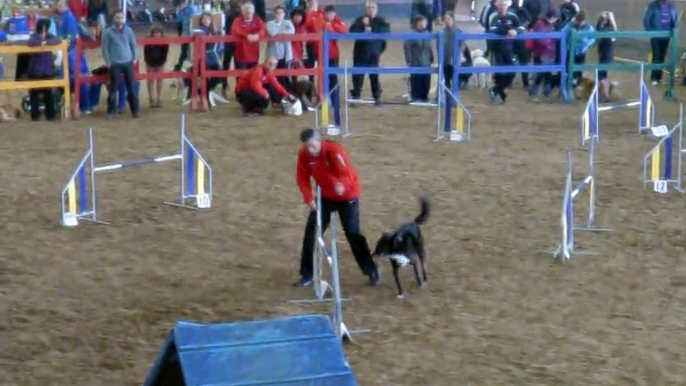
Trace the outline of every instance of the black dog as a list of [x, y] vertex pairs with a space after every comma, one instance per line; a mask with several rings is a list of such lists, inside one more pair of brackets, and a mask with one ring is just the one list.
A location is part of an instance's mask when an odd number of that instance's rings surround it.
[[[397, 288], [398, 294], [398, 298], [403, 298], [404, 294], [399, 277], [399, 269], [409, 264], [413, 266], [414, 272], [417, 283], [421, 288], [427, 280], [427, 276], [424, 264], [426, 256], [423, 237], [421, 231], [420, 226], [427, 221], [430, 211], [430, 203], [426, 197], [420, 197], [421, 210], [419, 215], [415, 218], [413, 222], [404, 224], [392, 232], [385, 232], [377, 242], [373, 256], [384, 256], [389, 258], [393, 271], [394, 278]], [[419, 271], [419, 267], [421, 267], [421, 277]]]

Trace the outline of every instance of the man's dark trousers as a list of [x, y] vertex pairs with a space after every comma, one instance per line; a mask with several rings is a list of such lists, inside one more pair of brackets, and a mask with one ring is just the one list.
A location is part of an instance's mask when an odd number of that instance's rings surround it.
[[[357, 263], [364, 275], [369, 276], [377, 272], [377, 266], [371, 256], [371, 252], [365, 237], [360, 231], [359, 210], [359, 199], [348, 201], [335, 201], [322, 199], [320, 208], [322, 221], [322, 231], [326, 230], [330, 222], [332, 212], [337, 212], [340, 218], [343, 230], [350, 246]], [[300, 273], [303, 278], [313, 278], [313, 263], [315, 243], [317, 237], [316, 233], [317, 211], [311, 211], [308, 217], [304, 235], [302, 248]]]
[[[664, 63], [668, 52], [670, 42], [670, 38], [651, 38], [652, 64], [660, 64]], [[651, 81], [661, 81], [663, 74], [663, 68], [658, 70], [653, 70], [651, 73]]]
[[108, 87], [107, 112], [110, 115], [115, 114], [117, 105], [117, 83], [121, 76], [123, 75], [127, 91], [127, 97], [130, 108], [133, 115], [137, 115], [139, 111], [139, 101], [134, 89], [135, 78], [134, 80], [133, 62], [129, 62], [125, 63], [114, 63], [109, 66], [109, 75], [110, 81]]
[[[380, 57], [377, 55], [364, 55], [361, 57], [353, 57], [353, 67], [364, 67], [377, 68], [379, 67]], [[361, 95], [361, 91], [363, 86], [365, 74], [353, 74], [352, 77], [353, 88], [350, 92], [352, 98], [359, 98]], [[379, 99], [381, 96], [381, 90], [379, 80], [379, 74], [375, 73], [370, 73], [369, 76], [371, 91], [374, 99]]]

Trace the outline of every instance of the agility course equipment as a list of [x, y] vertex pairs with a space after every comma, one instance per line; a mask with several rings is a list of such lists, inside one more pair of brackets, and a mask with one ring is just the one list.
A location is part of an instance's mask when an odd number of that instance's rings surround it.
[[656, 145], [645, 155], [643, 165], [643, 181], [644, 187], [652, 183], [654, 192], [663, 194], [668, 193], [670, 188], [682, 193], [686, 193], [682, 185], [683, 171], [683, 157], [685, 152], [683, 140], [683, 105], [680, 105], [679, 116], [678, 122], [670, 129], [663, 127], [664, 134]]
[[[316, 193], [316, 202], [317, 206], [316, 217], [316, 224], [313, 268], [314, 268], [313, 286], [316, 299], [291, 300], [292, 303], [316, 303], [331, 302], [333, 307], [331, 319], [337, 336], [343, 341], [349, 342], [353, 340], [351, 336], [370, 332], [370, 330], [348, 330], [343, 320], [343, 310], [342, 303], [346, 300], [342, 296], [340, 282], [338, 261], [335, 214], [331, 212], [329, 239], [330, 237], [330, 247], [328, 247], [324, 237], [324, 233], [321, 210], [322, 206], [321, 195], [321, 189], [317, 186]], [[326, 280], [325, 275], [326, 266], [330, 267], [330, 282]], [[326, 296], [331, 293], [330, 297]]]
[[145, 386], [180, 385], [189, 386], [239, 386], [276, 385], [341, 386], [358, 386], [355, 376], [345, 357], [341, 341], [336, 334], [330, 321], [325, 315], [305, 315], [292, 317], [240, 322], [207, 324], [181, 321], [177, 322], [167, 337], [143, 384]]
[[[553, 258], [559, 258], [564, 262], [570, 261], [572, 255], [594, 255], [595, 253], [587, 251], [580, 251], [575, 249], [575, 232], [579, 231], [594, 232], [608, 232], [612, 229], [599, 228], [595, 227], [596, 185], [594, 161], [595, 143], [591, 140], [589, 151], [589, 167], [588, 172], [580, 183], [573, 189], [573, 160], [571, 151], [567, 152], [568, 168], [566, 178], [560, 221], [561, 228], [560, 241], [559, 245], [553, 252]], [[574, 212], [574, 201], [580, 193], [585, 191], [588, 191], [588, 210], [585, 222], [585, 226], [579, 227], [575, 227]]]
[[179, 152], [175, 154], [99, 165], [95, 163], [94, 135], [92, 127], [88, 131], [88, 149], [78, 164], [61, 193], [61, 221], [63, 226], [72, 227], [78, 225], [79, 220], [102, 224], [110, 224], [98, 219], [98, 213], [96, 183], [95, 177], [97, 173], [119, 170], [172, 161], [180, 161], [180, 169], [179, 202], [163, 202], [168, 205], [191, 209], [208, 209], [212, 206], [213, 191], [212, 168], [186, 135], [186, 123], [185, 116], [181, 115], [180, 146]]
[[602, 112], [638, 107], [639, 111], [638, 124], [638, 133], [642, 134], [648, 131], [652, 130], [655, 119], [655, 105], [651, 96], [649, 88], [645, 81], [644, 72], [644, 63], [641, 67], [639, 86], [639, 98], [611, 104], [600, 105], [599, 98], [600, 93], [599, 88], [600, 83], [597, 69], [595, 75], [595, 85], [586, 104], [582, 115], [580, 124], [581, 130], [581, 142], [582, 146], [592, 140], [597, 142], [600, 138], [599, 121], [601, 111]]
[[[337, 85], [325, 95], [325, 96], [314, 109], [315, 127], [324, 134], [331, 136], [337, 136], [342, 134], [343, 137], [350, 136], [347, 113], [346, 113], [344, 124], [341, 125], [340, 110], [335, 107], [332, 103], [332, 97], [339, 92], [339, 85]], [[340, 129], [343, 125], [343, 130]]]

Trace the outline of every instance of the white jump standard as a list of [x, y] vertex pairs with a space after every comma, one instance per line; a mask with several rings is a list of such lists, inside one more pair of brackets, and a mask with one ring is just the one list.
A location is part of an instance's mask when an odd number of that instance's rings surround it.
[[95, 174], [99, 173], [119, 170], [172, 161], [178, 161], [180, 165], [179, 198], [178, 202], [163, 202], [168, 205], [192, 209], [209, 209], [212, 204], [213, 193], [212, 168], [186, 135], [185, 116], [181, 116], [180, 148], [178, 153], [168, 155], [100, 165], [95, 164], [94, 134], [92, 128], [88, 130], [88, 149], [69, 179], [61, 194], [61, 222], [63, 226], [72, 227], [78, 225], [79, 220], [102, 224], [109, 224], [98, 219], [98, 212]]

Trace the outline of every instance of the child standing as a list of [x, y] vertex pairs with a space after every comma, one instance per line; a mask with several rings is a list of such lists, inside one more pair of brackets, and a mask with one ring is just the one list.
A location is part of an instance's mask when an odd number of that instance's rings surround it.
[[[168, 45], [163, 44], [161, 45], [144, 45], [144, 58], [147, 73], [160, 73], [164, 71], [164, 66], [167, 61], [169, 49]], [[163, 80], [148, 80], [147, 85], [151, 108], [157, 108], [161, 107], [161, 96], [163, 84]], [[154, 26], [150, 33], [150, 37], [155, 38], [162, 38], [164, 34], [162, 26]]]
[[[614, 38], [603, 38], [598, 40], [598, 54], [599, 64], [609, 64], [613, 63], [614, 57]], [[599, 32], [607, 32], [616, 31], [617, 29], [616, 21], [612, 12], [602, 12], [599, 17], [596, 29]], [[602, 92], [600, 101], [605, 102], [609, 101], [610, 95], [610, 81], [606, 70], [598, 70], [598, 77]]]
[[[431, 47], [432, 41], [424, 39], [407, 40], [404, 44], [404, 51], [406, 63], [408, 67], [431, 67], [434, 61], [434, 55]], [[410, 74], [410, 95], [412, 101], [421, 102], [428, 102], [431, 83], [431, 74]], [[425, 16], [421, 15], [415, 15], [412, 20], [413, 31], [420, 33], [426, 32], [427, 20]]]
[[[555, 64], [556, 52], [556, 40], [550, 39], [538, 39], [533, 41], [533, 54], [538, 60], [540, 65], [549, 66]], [[552, 73], [548, 72], [536, 73], [534, 83], [529, 90], [529, 96], [534, 102], [538, 96], [540, 87], [543, 86], [543, 92], [544, 98], [549, 99], [552, 89]], [[554, 31], [558, 17], [557, 13], [554, 9], [550, 9], [546, 14], [545, 18], [538, 20], [532, 28], [532, 32], [549, 33]]]

